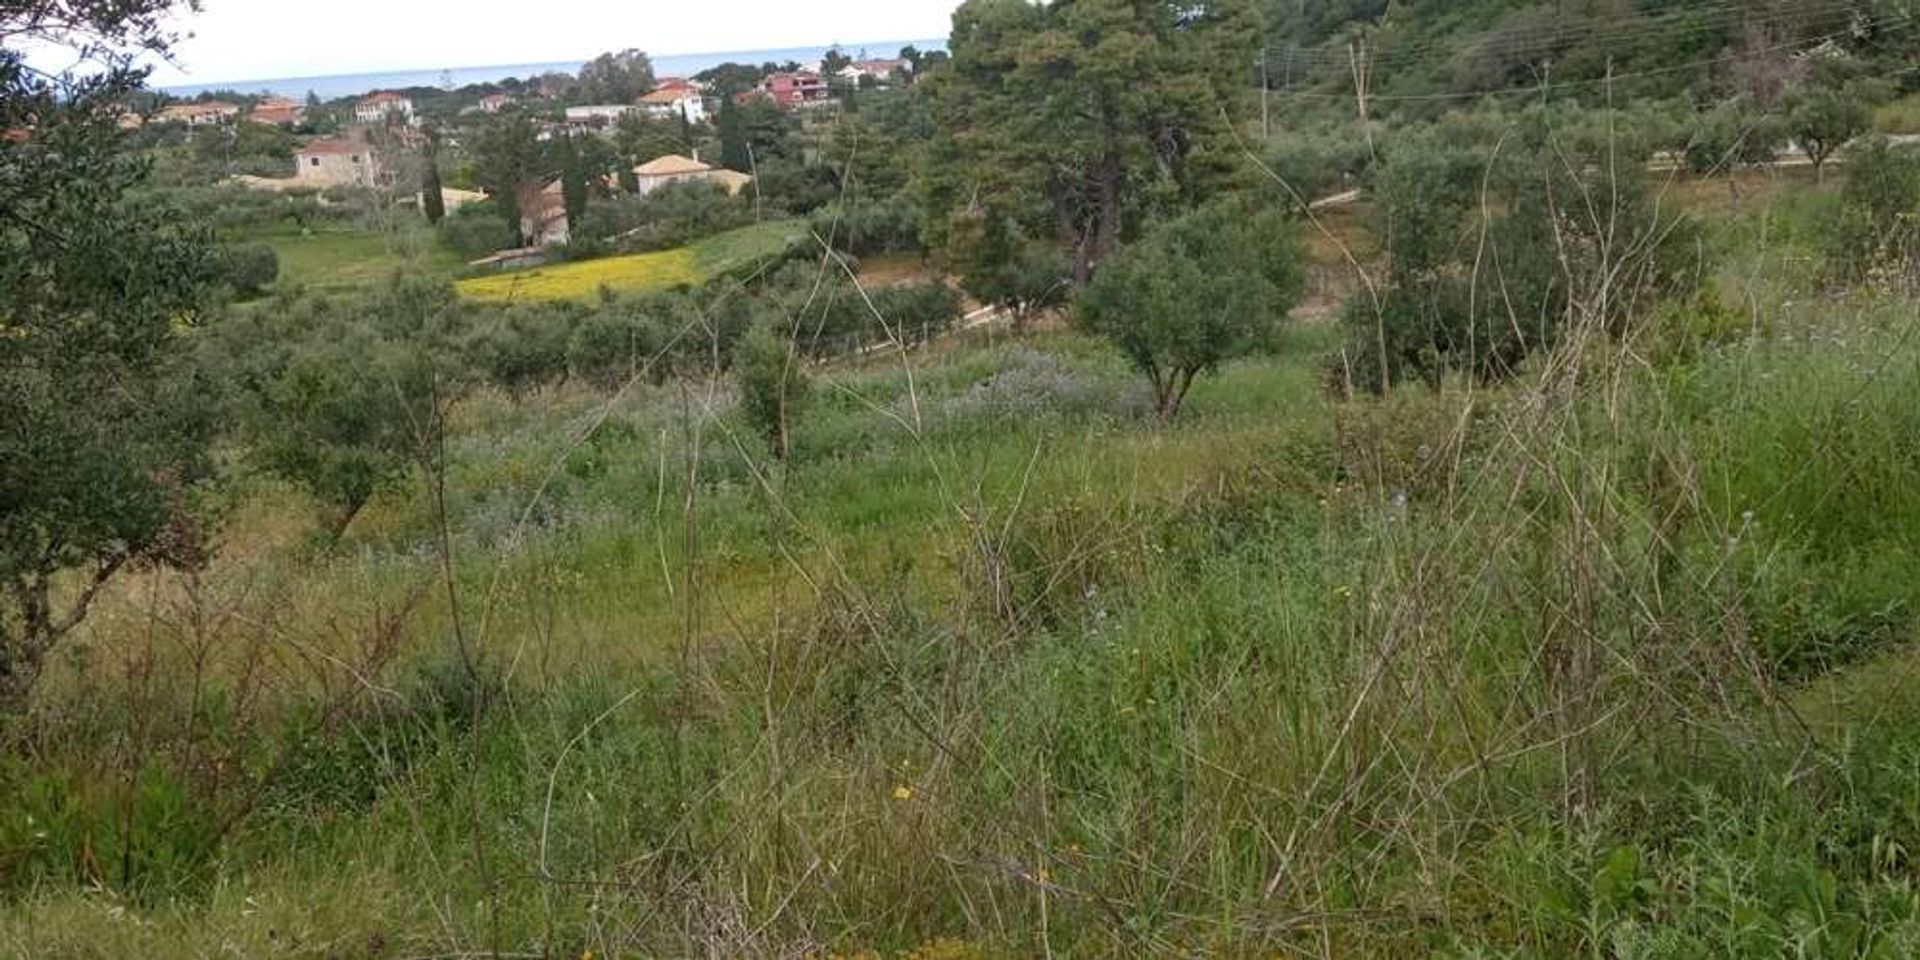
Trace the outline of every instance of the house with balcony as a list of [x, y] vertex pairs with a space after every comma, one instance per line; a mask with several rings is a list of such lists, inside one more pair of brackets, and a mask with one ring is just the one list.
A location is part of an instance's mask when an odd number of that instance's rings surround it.
[[409, 124], [415, 120], [415, 108], [411, 99], [403, 95], [390, 92], [377, 92], [355, 104], [354, 117], [358, 122], [371, 125], [384, 123], [396, 115]]
[[794, 109], [831, 101], [831, 92], [827, 81], [817, 73], [806, 71], [780, 72], [769, 75], [760, 85], [759, 90], [771, 98], [781, 109]]

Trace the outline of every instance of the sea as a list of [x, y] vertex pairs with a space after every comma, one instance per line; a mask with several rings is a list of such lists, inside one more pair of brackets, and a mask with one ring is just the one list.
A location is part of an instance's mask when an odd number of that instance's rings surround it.
[[[160, 89], [176, 97], [191, 97], [208, 91], [229, 91], [246, 94], [273, 94], [302, 100], [311, 92], [324, 100], [356, 96], [379, 90], [396, 90], [417, 87], [457, 89], [468, 85], [497, 82], [511, 77], [524, 79], [555, 72], [578, 73], [585, 60], [491, 66], [438, 67], [388, 72], [255, 80], [166, 86]], [[871, 58], [889, 58], [910, 44], [924, 51], [945, 50], [944, 39], [911, 39], [763, 50], [656, 56], [651, 58], [657, 76], [689, 76], [726, 62], [753, 63], [815, 62], [835, 47], [858, 59], [864, 50]]]

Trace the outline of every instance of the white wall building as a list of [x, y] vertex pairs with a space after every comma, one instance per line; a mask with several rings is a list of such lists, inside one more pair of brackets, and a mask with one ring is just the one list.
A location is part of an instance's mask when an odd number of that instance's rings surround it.
[[390, 116], [398, 114], [408, 123], [413, 122], [415, 115], [413, 101], [403, 95], [387, 92], [379, 92], [361, 100], [355, 107], [354, 113], [355, 119], [361, 123], [370, 125], [385, 123]]

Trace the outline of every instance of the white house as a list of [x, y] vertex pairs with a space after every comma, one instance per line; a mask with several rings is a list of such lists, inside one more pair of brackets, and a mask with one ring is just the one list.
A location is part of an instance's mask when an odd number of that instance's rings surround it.
[[411, 123], [414, 119], [414, 105], [411, 99], [399, 94], [388, 92], [378, 92], [362, 100], [355, 106], [354, 115], [356, 120], [365, 124], [382, 124], [393, 114], [399, 114], [406, 122]]
[[911, 64], [907, 61], [900, 59], [888, 60], [861, 60], [851, 63], [839, 71], [837, 76], [850, 83], [857, 84], [866, 77], [871, 77], [881, 84], [893, 83], [897, 78], [903, 78], [911, 72]]
[[678, 155], [665, 155], [635, 168], [634, 173], [638, 191], [642, 196], [671, 183], [701, 181], [715, 183], [725, 187], [729, 193], [737, 194], [752, 181], [752, 177], [731, 170], [717, 169], [694, 158]]
[[707, 115], [703, 97], [700, 92], [690, 87], [663, 88], [643, 96], [640, 102], [641, 108], [651, 116], [664, 119], [683, 118], [690, 123], [700, 123], [706, 121]]
[[570, 107], [566, 109], [566, 120], [569, 125], [588, 127], [597, 127], [613, 124], [622, 117], [639, 109], [639, 106], [611, 104]]

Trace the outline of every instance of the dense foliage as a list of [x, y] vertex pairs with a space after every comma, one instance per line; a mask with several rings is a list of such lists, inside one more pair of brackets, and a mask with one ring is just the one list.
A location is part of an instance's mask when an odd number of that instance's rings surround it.
[[[0, 5], [0, 129], [32, 129], [25, 140], [0, 139], [0, 710], [10, 710], [34, 684], [54, 647], [84, 619], [98, 591], [130, 564], [195, 560], [187, 506], [204, 472], [212, 431], [193, 371], [181, 361], [182, 330], [199, 321], [222, 268], [208, 228], [158, 204], [135, 202], [130, 195], [146, 176], [146, 162], [128, 149], [117, 123], [117, 104], [144, 79], [126, 60], [109, 54], [102, 73], [47, 75], [27, 66], [16, 40], [58, 44], [76, 33], [114, 44], [164, 49], [167, 40], [157, 25], [169, 2]], [[76, 569], [84, 579], [76, 591], [56, 590], [58, 579]]]

